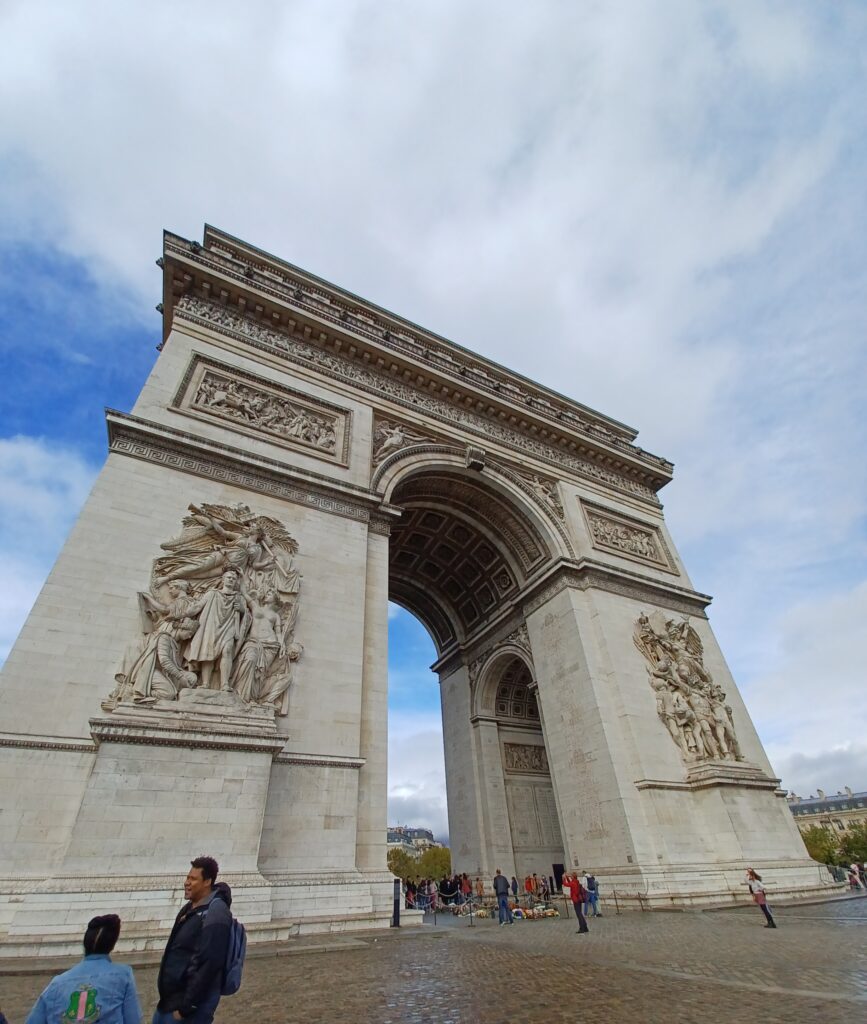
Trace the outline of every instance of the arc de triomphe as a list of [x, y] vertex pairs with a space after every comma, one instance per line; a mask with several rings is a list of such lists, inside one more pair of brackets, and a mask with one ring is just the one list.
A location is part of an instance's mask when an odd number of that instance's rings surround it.
[[742, 892], [746, 864], [767, 872], [779, 897], [823, 888], [823, 874], [807, 853], [704, 612], [710, 599], [694, 590], [665, 526], [657, 493], [671, 478], [672, 465], [634, 445], [636, 432], [210, 227], [200, 244], [165, 234], [162, 350], [131, 414], [108, 411], [108, 460], [4, 668], [0, 690], [0, 947], [7, 954], [77, 945], [85, 919], [106, 909], [122, 914], [127, 944], [157, 942], [177, 909], [178, 883], [196, 853], [213, 853], [236, 892], [236, 908], [256, 939], [388, 923], [392, 886], [386, 867], [387, 598], [417, 614], [436, 642], [443, 711], [450, 831], [455, 869], [473, 874], [549, 872], [557, 865], [588, 867], [626, 901], [652, 906], [725, 901]]

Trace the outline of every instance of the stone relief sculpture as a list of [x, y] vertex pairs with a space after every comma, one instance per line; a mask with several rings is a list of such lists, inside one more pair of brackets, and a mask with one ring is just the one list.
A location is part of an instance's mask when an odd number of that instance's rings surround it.
[[667, 619], [660, 610], [648, 616], [642, 612], [635, 624], [633, 635], [634, 643], [648, 661], [647, 671], [650, 684], [656, 694], [657, 713], [687, 762], [709, 759], [744, 760], [733, 724], [731, 707], [725, 703], [725, 694], [703, 665], [703, 646], [700, 638], [686, 617], [679, 621]]
[[534, 494], [562, 520], [565, 516], [563, 505], [559, 495], [556, 482], [536, 475], [528, 475], [523, 478], [528, 482]]
[[529, 773], [550, 773], [546, 750], [542, 745], [510, 743], [506, 742], [504, 746], [504, 759], [506, 770]]
[[316, 448], [328, 453], [334, 452], [337, 442], [336, 417], [324, 414], [317, 414], [284, 398], [207, 369], [201, 380], [190, 407], [281, 437], [287, 440]]
[[271, 518], [254, 515], [247, 506], [190, 505], [179, 536], [160, 545], [165, 554], [154, 560], [150, 590], [138, 593], [143, 632], [127, 654], [115, 677], [116, 688], [102, 706], [109, 712], [124, 702], [153, 705], [160, 701], [205, 702], [249, 709], [259, 706], [285, 715], [294, 666], [304, 650], [294, 639], [301, 577], [292, 560], [298, 546], [280, 522]]
[[373, 464], [377, 465], [390, 455], [408, 446], [431, 441], [430, 437], [413, 432], [402, 424], [390, 421], [382, 421], [377, 424], [373, 438]]
[[594, 540], [598, 544], [623, 551], [642, 558], [657, 562], [665, 562], [659, 551], [652, 532], [629, 526], [593, 513], [588, 513], [588, 519]]

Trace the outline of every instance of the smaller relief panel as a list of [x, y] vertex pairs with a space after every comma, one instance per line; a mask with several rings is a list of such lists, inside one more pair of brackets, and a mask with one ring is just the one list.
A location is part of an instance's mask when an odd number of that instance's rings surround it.
[[600, 506], [578, 499], [594, 548], [616, 554], [679, 575], [678, 571], [658, 527], [643, 523]]
[[505, 771], [510, 772], [550, 775], [546, 751], [543, 746], [531, 744], [524, 744], [505, 742], [503, 748], [503, 756]]
[[217, 422], [238, 432], [343, 465], [348, 465], [351, 419], [350, 411], [226, 365], [195, 355], [171, 406], [177, 411], [205, 421]]

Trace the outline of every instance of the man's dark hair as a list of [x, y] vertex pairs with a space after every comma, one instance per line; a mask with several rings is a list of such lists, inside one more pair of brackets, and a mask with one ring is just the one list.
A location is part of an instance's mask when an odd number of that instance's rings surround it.
[[203, 879], [207, 881], [215, 882], [217, 878], [219, 867], [217, 862], [214, 858], [207, 856], [201, 856], [191, 861], [191, 867], [201, 869], [202, 873]]
[[120, 933], [121, 923], [119, 916], [112, 914], [95, 917], [89, 921], [83, 940], [85, 955], [102, 954], [109, 954], [113, 949]]

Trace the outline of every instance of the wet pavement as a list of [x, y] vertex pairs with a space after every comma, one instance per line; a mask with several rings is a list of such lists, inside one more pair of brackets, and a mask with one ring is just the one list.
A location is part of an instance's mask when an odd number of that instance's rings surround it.
[[[521, 921], [505, 928], [490, 920], [467, 921], [439, 915], [435, 925], [347, 937], [321, 937], [264, 951], [248, 957], [243, 987], [236, 996], [224, 999], [215, 1020], [235, 1024], [288, 1024], [292, 1022], [356, 1024], [471, 1024], [553, 1024], [578, 1020], [658, 1024], [816, 1022], [831, 1024], [867, 1020], [867, 898], [775, 909], [778, 929], [766, 929], [758, 908], [716, 912], [616, 914], [604, 905], [602, 919], [590, 919], [590, 934], [579, 936], [575, 919]], [[0, 976], [0, 1002], [11, 1024], [21, 1023], [50, 975]], [[155, 967], [136, 967], [136, 976], [146, 1020], [155, 1005]]]

